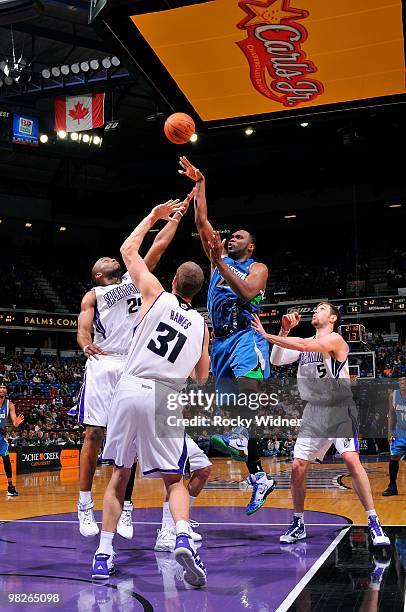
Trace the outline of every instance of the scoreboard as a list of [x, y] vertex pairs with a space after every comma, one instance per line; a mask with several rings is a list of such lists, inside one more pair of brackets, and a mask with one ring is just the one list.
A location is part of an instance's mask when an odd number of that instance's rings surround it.
[[383, 312], [406, 312], [406, 296], [394, 296], [392, 297], [381, 297], [361, 298], [355, 301], [353, 300], [345, 304], [345, 314], [365, 314]]
[[[327, 300], [337, 306], [342, 316], [349, 318], [364, 315], [371, 316], [375, 314], [406, 314], [406, 296], [401, 296], [385, 296], [338, 300]], [[290, 312], [298, 312], [304, 321], [309, 321], [316, 306], [321, 300], [315, 300], [310, 302], [303, 302], [284, 304], [267, 304], [263, 305], [260, 317], [263, 323], [280, 323], [283, 315]]]

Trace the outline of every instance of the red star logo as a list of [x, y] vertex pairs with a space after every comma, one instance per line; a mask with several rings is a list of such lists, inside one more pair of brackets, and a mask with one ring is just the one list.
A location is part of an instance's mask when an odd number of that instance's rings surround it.
[[256, 0], [240, 0], [239, 5], [248, 15], [237, 25], [241, 29], [246, 29], [247, 27], [266, 24], [275, 24], [294, 19], [298, 20], [307, 18], [310, 15], [308, 11], [301, 9], [297, 9], [290, 6], [291, 0], [264, 0], [264, 2], [260, 2]]

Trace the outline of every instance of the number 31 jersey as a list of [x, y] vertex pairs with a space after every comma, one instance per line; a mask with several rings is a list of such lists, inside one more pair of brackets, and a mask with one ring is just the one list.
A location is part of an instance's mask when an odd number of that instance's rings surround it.
[[128, 272], [123, 275], [121, 283], [104, 286], [97, 286], [93, 288], [96, 295], [96, 299], [94, 323], [94, 343], [106, 352], [110, 354], [126, 355], [129, 350], [134, 330], [139, 321], [139, 313], [142, 302], [141, 294], [132, 281]]
[[166, 382], [171, 386], [180, 389], [201, 357], [205, 331], [205, 323], [203, 317], [188, 304], [176, 295], [163, 291], [157, 298], [145, 315], [135, 331], [124, 369], [124, 375], [129, 375]]

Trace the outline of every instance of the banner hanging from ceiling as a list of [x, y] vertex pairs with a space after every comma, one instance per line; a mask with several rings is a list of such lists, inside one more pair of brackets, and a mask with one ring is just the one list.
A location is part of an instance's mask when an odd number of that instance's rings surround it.
[[405, 63], [401, 0], [217, 0], [211, 2], [131, 17], [135, 25], [202, 119], [208, 121], [334, 104], [405, 93]]
[[104, 107], [105, 93], [95, 93], [93, 94], [84, 94], [59, 98], [55, 100], [55, 131], [75, 132], [89, 130], [103, 126], [104, 122]]

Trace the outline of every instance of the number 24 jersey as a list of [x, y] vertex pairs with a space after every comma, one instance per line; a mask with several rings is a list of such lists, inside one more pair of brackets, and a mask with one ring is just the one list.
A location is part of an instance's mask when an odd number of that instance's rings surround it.
[[128, 272], [123, 275], [121, 283], [104, 286], [97, 286], [93, 288], [96, 295], [96, 301], [94, 323], [94, 342], [109, 354], [126, 355], [129, 350], [134, 330], [139, 321], [139, 313], [142, 302], [141, 294], [132, 281]]

